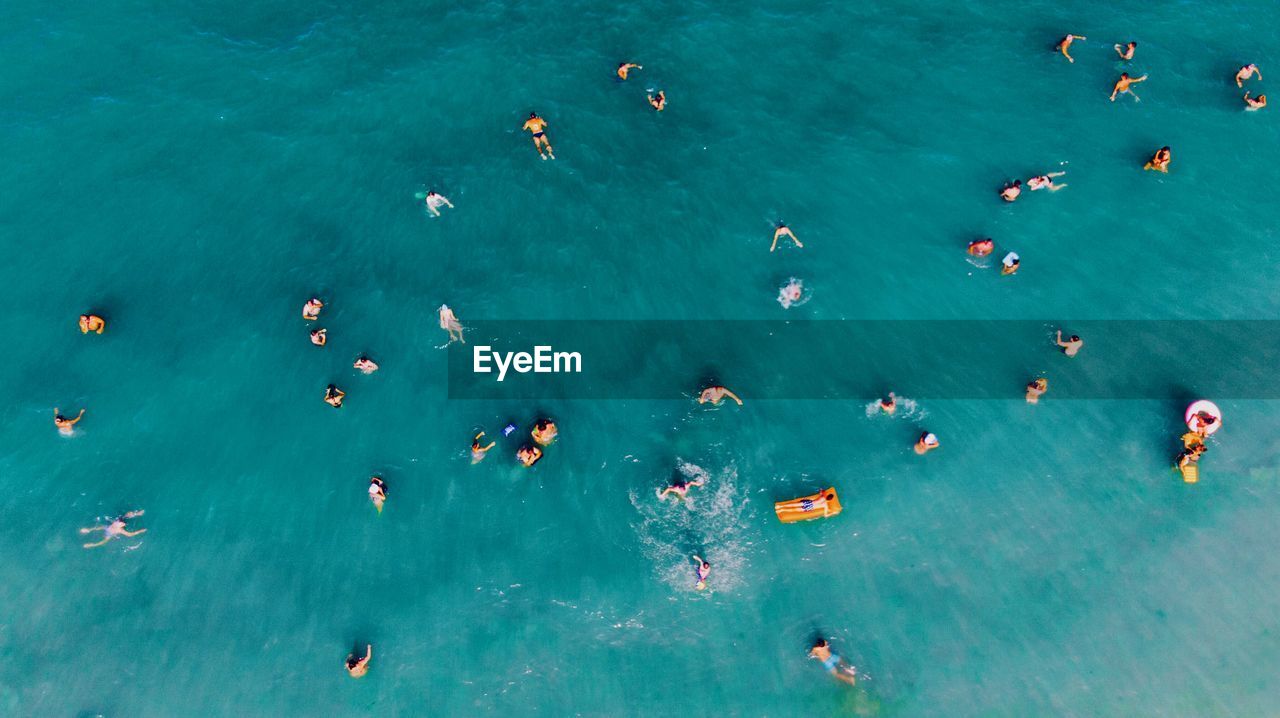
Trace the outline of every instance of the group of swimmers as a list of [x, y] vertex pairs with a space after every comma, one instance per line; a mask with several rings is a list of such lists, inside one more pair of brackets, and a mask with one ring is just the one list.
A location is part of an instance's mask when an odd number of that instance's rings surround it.
[[[537, 463], [543, 457], [543, 447], [551, 446], [558, 434], [558, 429], [553, 420], [542, 418], [535, 422], [530, 434], [534, 445], [524, 444], [517, 449], [516, 454], [517, 461], [527, 468]], [[474, 437], [470, 450], [471, 464], [478, 464], [486, 458], [487, 452], [495, 446], [496, 442], [484, 443], [485, 431], [479, 431]], [[504, 431], [504, 436], [515, 430], [515, 424], [510, 424]]]

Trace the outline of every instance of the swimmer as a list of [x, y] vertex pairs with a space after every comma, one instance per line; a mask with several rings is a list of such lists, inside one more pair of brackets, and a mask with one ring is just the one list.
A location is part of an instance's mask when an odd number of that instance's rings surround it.
[[704, 590], [707, 586], [706, 580], [711, 570], [711, 564], [695, 554], [692, 558], [696, 565], [695, 574], [696, 579], [695, 590]]
[[548, 446], [555, 440], [558, 431], [554, 422], [548, 419], [539, 419], [530, 433], [535, 442], [541, 446]]
[[322, 329], [317, 329], [310, 332], [310, 339], [311, 343], [317, 346], [325, 346], [327, 339], [327, 329], [320, 328]]
[[1167, 174], [1171, 160], [1171, 151], [1169, 147], [1165, 146], [1158, 150], [1144, 166], [1144, 170], [1156, 170]]
[[358, 370], [367, 375], [373, 373], [379, 369], [378, 365], [372, 360], [365, 355], [362, 355], [354, 361], [353, 368]]
[[1206, 444], [1197, 444], [1197, 445], [1187, 448], [1178, 455], [1177, 464], [1178, 469], [1184, 469], [1187, 465], [1197, 463], [1202, 456], [1207, 450]]
[[313, 297], [306, 302], [302, 311], [303, 318], [308, 321], [312, 321], [317, 319], [321, 310], [324, 305], [322, 301]]
[[705, 481], [701, 478], [694, 479], [693, 481], [688, 481], [682, 476], [675, 476], [668, 487], [656, 491], [657, 499], [664, 500], [668, 494], [674, 494], [677, 501], [686, 498], [689, 489], [696, 486], [699, 487], [704, 485]]
[[780, 289], [778, 301], [784, 308], [788, 308], [800, 300], [803, 290], [803, 286], [801, 280], [792, 278], [789, 283]]
[[481, 438], [485, 436], [485, 432], [481, 431], [474, 437], [471, 447], [471, 456], [472, 464], [477, 464], [485, 458], [487, 452], [495, 446], [496, 442], [491, 442], [486, 446], [481, 446]]
[[922, 455], [930, 451], [939, 447], [940, 443], [935, 434], [925, 431], [919, 438], [914, 447], [915, 453]]
[[379, 514], [382, 512], [384, 503], [387, 497], [386, 483], [378, 476], [373, 476], [370, 480], [368, 491], [369, 497]]
[[463, 337], [463, 328], [460, 324], [453, 311], [446, 305], [442, 304], [439, 310], [439, 326], [450, 334], [450, 342], [457, 340], [465, 344]]
[[105, 321], [99, 316], [92, 314], [84, 314], [79, 316], [79, 326], [82, 334], [86, 334], [92, 331], [99, 335], [103, 333], [105, 329]]
[[1131, 94], [1137, 103], [1141, 99], [1130, 88], [1132, 84], [1140, 83], [1148, 78], [1146, 74], [1136, 78], [1132, 78], [1126, 73], [1121, 73], [1120, 77], [1116, 82], [1111, 93], [1110, 100], [1114, 102], [1117, 94]]
[[988, 238], [971, 241], [968, 246], [967, 251], [971, 256], [978, 257], [983, 257], [992, 253], [994, 249], [994, 243], [992, 239]]
[[445, 197], [431, 190], [427, 192], [424, 200], [426, 208], [434, 217], [442, 216], [438, 208], [445, 205], [451, 209], [455, 206]]
[[742, 400], [733, 392], [722, 386], [714, 386], [704, 389], [701, 393], [698, 400], [700, 404], [710, 402], [714, 405], [719, 405], [726, 395], [731, 398], [741, 407], [743, 404]]
[[1027, 186], [1033, 191], [1048, 188], [1051, 192], [1055, 192], [1068, 186], [1064, 183], [1059, 185], [1054, 185], [1053, 178], [1062, 176], [1066, 174], [1065, 172], [1053, 172], [1032, 178], [1027, 181]]
[[1048, 383], [1046, 378], [1041, 377], [1031, 382], [1026, 385], [1026, 393], [1025, 398], [1027, 403], [1032, 404], [1037, 404], [1040, 398], [1047, 390]]
[[346, 393], [339, 389], [333, 384], [329, 384], [326, 389], [324, 401], [335, 408], [341, 408], [345, 394]]
[[1062, 348], [1064, 354], [1068, 357], [1075, 357], [1083, 346], [1083, 342], [1078, 335], [1073, 335], [1063, 342], [1061, 330], [1057, 330], [1056, 345]]
[[838, 655], [832, 652], [827, 641], [820, 638], [814, 643], [809, 653], [809, 658], [820, 660], [824, 668], [839, 680], [853, 686], [856, 682], [856, 668], [846, 662]]
[[526, 467], [531, 467], [541, 459], [543, 454], [542, 450], [536, 446], [528, 446], [526, 445], [517, 450], [516, 456], [520, 463]]
[[360, 678], [366, 675], [372, 655], [372, 649], [371, 645], [367, 645], [366, 654], [361, 658], [354, 652], [349, 655], [346, 659], [345, 664], [346, 669], [351, 677], [356, 678]]
[[1267, 107], [1267, 99], [1265, 94], [1261, 94], [1254, 98], [1250, 98], [1250, 94], [1247, 90], [1243, 96], [1244, 102], [1247, 104], [1246, 111], [1255, 111]]
[[1132, 41], [1123, 46], [1119, 44], [1114, 45], [1115, 50], [1121, 59], [1126, 60], [1132, 60], [1136, 51], [1137, 43]]
[[104, 525], [82, 528], [78, 531], [82, 534], [88, 534], [95, 531], [103, 530], [104, 536], [100, 542], [82, 544], [87, 549], [101, 546], [112, 540], [123, 537], [133, 537], [146, 532], [146, 528], [135, 531], [130, 531], [125, 528], [127, 520], [144, 515], [143, 509], [128, 512]]
[[656, 95], [648, 95], [648, 100], [650, 104], [655, 110], [660, 112], [664, 110], [666, 101], [665, 91], [659, 90]]
[[897, 398], [894, 393], [890, 391], [887, 398], [879, 400], [879, 407], [881, 411], [887, 415], [891, 416], [896, 412], [897, 404]]
[[1243, 87], [1243, 82], [1249, 79], [1256, 74], [1259, 80], [1263, 79], [1259, 68], [1254, 64], [1250, 64], [1240, 68], [1235, 75], [1235, 80], [1238, 87]]
[[1068, 51], [1070, 46], [1076, 40], [1085, 41], [1087, 38], [1083, 36], [1077, 36], [1072, 34], [1068, 34], [1059, 42], [1055, 49], [1059, 51], [1064, 56], [1073, 64], [1074, 60], [1070, 55]]
[[1189, 431], [1184, 433], [1181, 438], [1184, 445], [1184, 448], [1189, 449], [1193, 448], [1204, 443], [1205, 436], [1195, 431]]
[[779, 223], [776, 227], [773, 237], [773, 241], [771, 245], [770, 252], [774, 251], [780, 237], [785, 236], [789, 237], [795, 244], [799, 248], [803, 248], [803, 245], [789, 227], [783, 223]]
[[1193, 426], [1193, 431], [1202, 437], [1207, 436], [1210, 432], [1211, 427], [1218, 422], [1218, 418], [1209, 413], [1204, 411], [1200, 411], [1193, 415], [1191, 423]]
[[628, 79], [628, 73], [630, 69], [643, 69], [643, 66], [634, 63], [624, 62], [619, 64], [616, 71], [619, 78], [624, 81]]
[[1020, 258], [1015, 252], [1009, 252], [1002, 260], [1002, 265], [1001, 272], [1002, 276], [1008, 276], [1016, 273], [1020, 265]]
[[1006, 183], [1000, 192], [1001, 198], [1008, 202], [1013, 202], [1018, 198], [1021, 192], [1021, 186], [1022, 184], [1020, 180], [1016, 180], [1011, 183]]
[[79, 422], [85, 413], [85, 409], [81, 409], [78, 415], [73, 419], [69, 419], [60, 414], [59, 408], [55, 408], [55, 418], [54, 416], [55, 425], [58, 429], [60, 433], [66, 436], [70, 436], [73, 432], [74, 425]]
[[537, 112], [531, 112], [528, 119], [521, 129], [531, 131], [533, 141], [542, 159], [546, 160], [550, 155], [550, 159], [555, 159], [554, 151], [545, 135], [545, 129], [549, 124], [535, 113]]

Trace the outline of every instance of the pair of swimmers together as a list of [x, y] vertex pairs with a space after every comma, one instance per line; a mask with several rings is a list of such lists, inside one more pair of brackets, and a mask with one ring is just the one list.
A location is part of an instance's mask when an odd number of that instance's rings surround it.
[[[1027, 180], [1026, 186], [1033, 191], [1044, 189], [1055, 192], [1068, 186], [1067, 184], [1055, 184], [1052, 179], [1066, 175], [1065, 171], [1053, 172], [1033, 177]], [[1021, 196], [1023, 183], [1021, 179], [1006, 183], [1000, 191], [1001, 198], [1008, 202], [1014, 202]]]
[[[985, 257], [992, 253], [995, 247], [994, 242], [990, 237], [978, 240], [974, 240], [969, 243], [967, 249], [968, 254], [975, 257]], [[1014, 252], [1008, 252], [1002, 260], [1001, 275], [1006, 276], [1016, 274], [1020, 265], [1020, 256]]]
[[[924, 431], [918, 438], [913, 448], [916, 454], [921, 455], [940, 447], [940, 443], [936, 435], [932, 432]], [[879, 409], [885, 414], [891, 416], [896, 412], [897, 406], [897, 397], [891, 390], [886, 398], [879, 400]]]
[[[1077, 40], [1084, 41], [1088, 39], [1084, 36], [1077, 36], [1073, 34], [1067, 34], [1054, 48], [1074, 64], [1074, 60], [1069, 53], [1069, 49], [1072, 43]], [[1136, 51], [1137, 43], [1132, 40], [1123, 45], [1115, 43], [1114, 48], [1119, 57], [1124, 60], [1132, 60]]]

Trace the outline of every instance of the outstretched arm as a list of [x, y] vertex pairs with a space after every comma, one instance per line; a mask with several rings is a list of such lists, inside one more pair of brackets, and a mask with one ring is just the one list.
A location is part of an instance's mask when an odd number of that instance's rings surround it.
[[127, 530], [121, 530], [121, 535], [128, 537], [132, 537], [146, 532], [148, 530], [146, 528], [131, 532]]
[[727, 388], [723, 390], [725, 395], [726, 395], [733, 399], [739, 406], [743, 405], [743, 401], [735, 394]]

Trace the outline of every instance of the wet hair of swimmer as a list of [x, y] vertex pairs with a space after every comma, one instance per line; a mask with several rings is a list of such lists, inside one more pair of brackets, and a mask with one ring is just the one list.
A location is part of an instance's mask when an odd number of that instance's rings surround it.
[[828, 644], [825, 638], [819, 638], [814, 642], [814, 647], [817, 648], [826, 647]]
[[1081, 341], [1078, 335], [1072, 335], [1069, 340], [1073, 342], [1077, 341]]
[[535, 118], [537, 117], [536, 112], [531, 111], [529, 115], [530, 119]]

